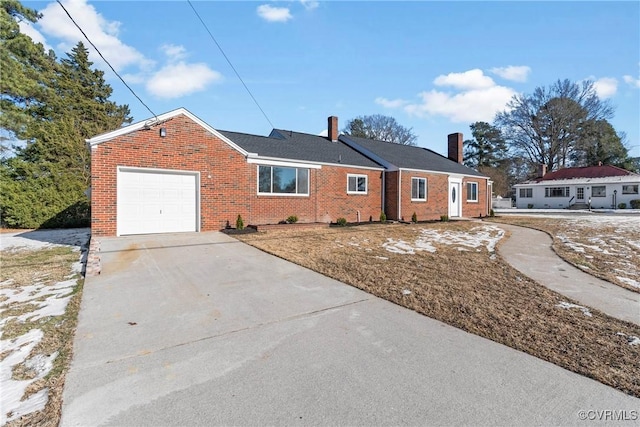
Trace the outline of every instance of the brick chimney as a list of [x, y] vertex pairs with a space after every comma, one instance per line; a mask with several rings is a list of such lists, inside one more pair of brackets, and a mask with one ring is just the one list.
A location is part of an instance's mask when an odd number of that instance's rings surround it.
[[338, 117], [334, 116], [330, 116], [329, 118], [328, 116], [328, 137], [331, 141], [336, 142], [338, 139]]
[[546, 164], [540, 164], [538, 170], [538, 177], [541, 178], [545, 176], [547, 172], [547, 168]]
[[462, 164], [463, 162], [463, 133], [454, 133], [448, 135], [448, 158], [453, 161]]

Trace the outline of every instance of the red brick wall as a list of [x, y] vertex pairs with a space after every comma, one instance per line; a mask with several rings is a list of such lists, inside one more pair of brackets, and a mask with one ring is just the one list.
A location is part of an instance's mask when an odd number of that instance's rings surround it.
[[[462, 202], [462, 217], [471, 217], [488, 216], [487, 191], [487, 179], [467, 177], [463, 179], [462, 191], [463, 195]], [[468, 202], [467, 185], [468, 182], [478, 182], [478, 202]]]
[[[401, 172], [402, 202], [401, 217], [406, 221], [410, 221], [415, 211], [418, 221], [440, 219], [440, 216], [448, 213], [448, 176], [443, 174], [433, 174], [403, 170]], [[411, 201], [411, 192], [412, 178], [427, 178], [427, 201]]]
[[[97, 236], [116, 236], [117, 166], [200, 171], [200, 211], [202, 231], [219, 230], [227, 224], [227, 220], [233, 227], [238, 214], [242, 215], [245, 224], [274, 224], [292, 215], [297, 215], [300, 222], [328, 222], [344, 216], [349, 221], [356, 221], [356, 214], [359, 210], [362, 221], [378, 217], [381, 203], [381, 171], [322, 165], [322, 169], [310, 169], [310, 196], [257, 196], [257, 165], [247, 163], [244, 156], [185, 116], [178, 116], [149, 130], [139, 130], [98, 145], [92, 149], [92, 233]], [[368, 174], [368, 195], [347, 195], [347, 173]], [[159, 127], [166, 127], [166, 138], [159, 137]]]
[[399, 220], [398, 215], [398, 183], [399, 171], [393, 171], [391, 172], [385, 172], [385, 186], [386, 190], [385, 199], [385, 213], [388, 220]]

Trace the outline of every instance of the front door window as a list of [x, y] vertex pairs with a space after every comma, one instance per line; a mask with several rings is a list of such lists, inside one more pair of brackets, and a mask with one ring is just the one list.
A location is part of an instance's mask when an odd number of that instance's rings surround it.
[[576, 196], [577, 200], [584, 200], [584, 188], [582, 187], [577, 187], [576, 192]]
[[456, 199], [456, 188], [454, 185], [452, 188], [452, 202], [455, 203]]

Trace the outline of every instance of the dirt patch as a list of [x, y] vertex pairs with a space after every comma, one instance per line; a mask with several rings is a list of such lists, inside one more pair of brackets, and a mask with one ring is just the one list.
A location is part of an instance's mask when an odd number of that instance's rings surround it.
[[603, 279], [626, 289], [640, 293], [640, 216], [630, 217], [616, 215], [574, 218], [559, 218], [516, 216], [503, 216], [490, 219], [492, 221], [528, 227], [546, 232], [553, 238], [552, 248], [561, 258], [591, 275]]
[[[601, 382], [640, 398], [640, 345], [630, 345], [634, 337], [640, 337], [640, 327], [608, 316], [594, 309], [584, 308], [586, 312], [575, 302], [529, 279], [506, 263], [492, 249], [491, 241], [497, 237], [497, 231], [480, 227], [477, 221], [409, 225], [376, 225], [318, 230], [276, 230], [235, 237], [260, 249], [456, 327], [525, 352]], [[464, 235], [472, 236], [466, 241]]]

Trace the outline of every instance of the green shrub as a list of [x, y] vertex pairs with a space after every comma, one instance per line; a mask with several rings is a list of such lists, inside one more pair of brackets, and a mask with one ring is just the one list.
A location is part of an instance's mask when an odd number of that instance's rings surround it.
[[630, 205], [632, 209], [640, 209], [640, 199], [635, 199], [630, 201]]
[[239, 214], [236, 220], [236, 229], [239, 230], [243, 230], [244, 228], [244, 222], [240, 214]]
[[489, 216], [491, 217], [495, 217], [495, 213], [494, 209], [490, 209]]
[[449, 216], [447, 215], [441, 215], [440, 218], [441, 221], [444, 222], [448, 222], [449, 220]]
[[386, 222], [387, 218], [385, 213], [383, 210], [380, 215], [380, 222]]
[[298, 221], [298, 217], [295, 215], [290, 215], [286, 220], [286, 222], [292, 224], [297, 222]]
[[527, 207], [529, 209], [531, 209], [535, 206], [532, 204], [528, 204]]
[[337, 219], [336, 224], [338, 224], [340, 226], [345, 226], [347, 223], [347, 219], [342, 217]]
[[626, 205], [627, 207], [626, 203], [622, 202], [618, 204], [618, 209], [626, 209]]
[[417, 215], [415, 211], [412, 215], [412, 221], [413, 223], [417, 223]]

